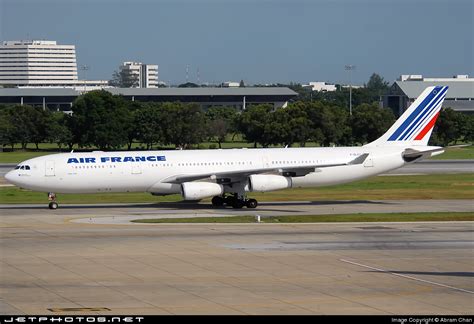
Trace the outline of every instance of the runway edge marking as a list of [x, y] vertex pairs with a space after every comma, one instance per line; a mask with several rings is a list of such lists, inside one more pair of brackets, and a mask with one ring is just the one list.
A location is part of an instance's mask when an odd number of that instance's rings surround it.
[[474, 291], [467, 290], [435, 282], [405, 275], [386, 270], [378, 268], [373, 267], [355, 262], [343, 259], [338, 259], [342, 262], [348, 263], [354, 265], [355, 265], [373, 270], [375, 270], [379, 272], [391, 274], [395, 276], [401, 277], [407, 279], [413, 280], [430, 284], [438, 286], [455, 290], [471, 294], [474, 294]]

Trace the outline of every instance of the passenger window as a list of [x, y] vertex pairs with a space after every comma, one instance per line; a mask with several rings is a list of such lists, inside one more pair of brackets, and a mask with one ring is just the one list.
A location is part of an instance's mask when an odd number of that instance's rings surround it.
[[25, 170], [30, 170], [30, 166], [26, 165], [25, 168]]

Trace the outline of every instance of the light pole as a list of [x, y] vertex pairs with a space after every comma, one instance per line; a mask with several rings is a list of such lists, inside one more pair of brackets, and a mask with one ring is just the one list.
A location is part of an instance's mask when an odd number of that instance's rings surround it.
[[89, 70], [90, 67], [86, 65], [82, 65], [78, 68], [83, 71], [84, 71], [84, 94], [86, 91], [86, 71]]
[[345, 70], [348, 70], [350, 75], [350, 100], [349, 105], [350, 111], [350, 115], [352, 115], [352, 70], [355, 70], [356, 66], [354, 65], [345, 65]]

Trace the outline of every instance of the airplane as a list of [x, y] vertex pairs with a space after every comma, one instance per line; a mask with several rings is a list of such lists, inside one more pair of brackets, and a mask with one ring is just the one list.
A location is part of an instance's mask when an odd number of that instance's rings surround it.
[[199, 200], [212, 197], [212, 206], [230, 206], [234, 208], [257, 208], [257, 199], [248, 198], [247, 193], [273, 191], [291, 188], [327, 186], [351, 182], [384, 173], [406, 165], [445, 152], [442, 147], [427, 145], [449, 87], [445, 86], [427, 87], [386, 133], [373, 142], [357, 147], [287, 148], [273, 148], [206, 150], [86, 152], [76, 152], [53, 154], [26, 160], [5, 175], [7, 181], [19, 187], [48, 193], [50, 209], [58, 209], [56, 193], [102, 193], [125, 192], [148, 192], [154, 195], [181, 194], [184, 200]]

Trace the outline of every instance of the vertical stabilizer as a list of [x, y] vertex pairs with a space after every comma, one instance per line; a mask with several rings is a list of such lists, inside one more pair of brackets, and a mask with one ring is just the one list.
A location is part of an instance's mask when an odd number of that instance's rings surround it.
[[378, 139], [365, 146], [426, 146], [433, 130], [434, 125], [439, 115], [443, 101], [446, 95], [448, 88], [447, 86], [433, 86], [425, 89], [421, 94], [392, 126], [385, 134]]

